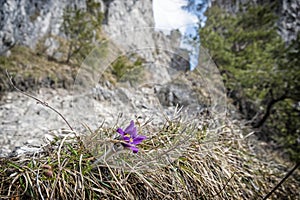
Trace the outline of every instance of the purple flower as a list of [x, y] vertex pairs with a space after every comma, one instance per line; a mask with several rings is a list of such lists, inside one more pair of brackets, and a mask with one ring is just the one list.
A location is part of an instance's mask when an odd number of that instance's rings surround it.
[[133, 152], [133, 153], [137, 153], [138, 152], [138, 148], [135, 146], [141, 143], [142, 141], [146, 139], [146, 136], [140, 135], [137, 134], [137, 130], [135, 126], [134, 127], [134, 122], [135, 121], [131, 120], [130, 125], [124, 130], [120, 128], [117, 129], [117, 132], [121, 135], [121, 139], [125, 141], [124, 147], [130, 148]]

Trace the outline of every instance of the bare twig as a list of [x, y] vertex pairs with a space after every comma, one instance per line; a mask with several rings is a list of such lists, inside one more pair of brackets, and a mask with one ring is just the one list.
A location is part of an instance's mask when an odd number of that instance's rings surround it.
[[300, 166], [300, 162], [298, 162], [285, 176], [267, 195], [262, 199], [264, 200], [268, 199], [272, 194], [273, 193], [280, 187], [287, 178], [291, 176], [294, 171]]
[[236, 173], [235, 171], [227, 181], [225, 185], [223, 187], [218, 193], [213, 196], [214, 197], [219, 196], [220, 195], [222, 191], [224, 191], [227, 186]]
[[37, 101], [37, 103], [38, 103], [50, 109], [59, 115], [64, 121], [73, 132], [74, 130], [64, 116], [58, 111], [51, 106], [46, 102], [39, 99], [38, 98], [31, 95], [23, 91], [16, 87], [12, 81], [12, 77], [9, 75], [7, 70], [6, 69], [6, 73], [9, 80], [10, 85], [16, 90], [24, 95]]

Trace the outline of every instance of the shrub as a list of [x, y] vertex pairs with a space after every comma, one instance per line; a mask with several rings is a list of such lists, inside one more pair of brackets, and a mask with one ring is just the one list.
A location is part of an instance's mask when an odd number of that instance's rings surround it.
[[92, 48], [96, 46], [95, 42], [101, 38], [100, 30], [103, 17], [103, 13], [100, 12], [100, 3], [94, 2], [93, 0], [88, 0], [86, 9], [72, 8], [66, 8], [64, 12], [62, 25], [61, 29], [68, 39], [69, 40], [67, 50], [66, 61], [68, 64], [73, 57], [77, 62], [82, 60], [92, 49]]

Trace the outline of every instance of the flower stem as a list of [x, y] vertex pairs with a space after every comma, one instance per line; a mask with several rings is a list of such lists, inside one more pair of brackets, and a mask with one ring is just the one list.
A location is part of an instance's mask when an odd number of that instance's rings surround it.
[[105, 155], [103, 155], [92, 164], [95, 165], [101, 161], [107, 161], [114, 155], [121, 152], [123, 149], [124, 151], [124, 146], [120, 143], [115, 143], [103, 154]]

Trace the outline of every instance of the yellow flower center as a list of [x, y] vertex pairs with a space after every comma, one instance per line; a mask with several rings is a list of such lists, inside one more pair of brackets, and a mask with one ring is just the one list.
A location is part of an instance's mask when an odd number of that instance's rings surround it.
[[130, 137], [130, 138], [129, 142], [133, 142], [133, 140], [130, 136], [130, 134], [126, 134], [123, 136], [129, 137]]

